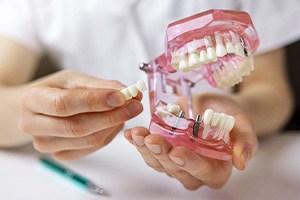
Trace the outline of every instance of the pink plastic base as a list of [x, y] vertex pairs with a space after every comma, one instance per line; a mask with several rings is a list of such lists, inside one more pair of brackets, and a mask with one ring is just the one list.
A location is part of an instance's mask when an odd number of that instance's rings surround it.
[[222, 140], [217, 141], [211, 137], [215, 131], [213, 130], [210, 132], [209, 137], [205, 139], [205, 140], [201, 138], [203, 127], [204, 126], [200, 125], [199, 132], [200, 137], [196, 138], [192, 136], [193, 134], [193, 128], [194, 120], [181, 119], [179, 126], [175, 129], [168, 124], [174, 124], [176, 119], [177, 118], [169, 119], [167, 123], [163, 121], [155, 114], [153, 114], [149, 129], [152, 134], [158, 134], [164, 136], [172, 145], [177, 146], [183, 146], [199, 154], [204, 156], [221, 160], [231, 160], [232, 150], [231, 144], [227, 144]]

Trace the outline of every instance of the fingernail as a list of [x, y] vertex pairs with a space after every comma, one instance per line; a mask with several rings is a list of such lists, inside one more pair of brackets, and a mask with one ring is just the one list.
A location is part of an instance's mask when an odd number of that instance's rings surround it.
[[155, 154], [161, 154], [162, 151], [159, 145], [148, 145], [146, 146], [150, 149], [149, 150]]
[[251, 156], [251, 152], [249, 148], [245, 148], [243, 152], [242, 151], [242, 155], [241, 155], [244, 160], [244, 168], [246, 168], [248, 164], [248, 162]]
[[143, 146], [144, 144], [144, 137], [132, 134], [132, 136], [134, 143], [135, 143], [139, 146]]
[[120, 92], [114, 92], [110, 94], [107, 98], [107, 105], [111, 107], [118, 107], [122, 106], [125, 102], [125, 98], [120, 94], [118, 93]]
[[170, 156], [170, 159], [175, 163], [178, 165], [183, 166], [185, 164], [184, 160], [183, 160], [180, 158], [172, 156]]
[[128, 116], [130, 117], [134, 117], [141, 113], [142, 109], [142, 106], [140, 102], [134, 101], [132, 102], [129, 104], [128, 104], [126, 108]]

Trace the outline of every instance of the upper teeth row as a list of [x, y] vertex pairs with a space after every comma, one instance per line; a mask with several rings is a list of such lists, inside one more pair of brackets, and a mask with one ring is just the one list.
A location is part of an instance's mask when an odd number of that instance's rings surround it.
[[[177, 69], [177, 68], [182, 71], [186, 72], [196, 67], [213, 62], [215, 62], [220, 58], [225, 56], [225, 55], [234, 53], [235, 54], [243, 57], [245, 55], [244, 48], [237, 37], [234, 33], [230, 32], [231, 37], [232, 39], [232, 43], [227, 36], [223, 37], [225, 41], [225, 46], [224, 46], [221, 35], [219, 33], [215, 33], [215, 41], [216, 45], [213, 44], [211, 36], [205, 36], [203, 39], [195, 40], [186, 44], [186, 45], [177, 50], [172, 53], [172, 66]], [[199, 50], [203, 45], [203, 41], [206, 49]]]
[[132, 99], [132, 98], [137, 96], [138, 92], [142, 92], [146, 90], [147, 88], [145, 82], [143, 80], [139, 80], [136, 84], [130, 86], [121, 90], [121, 91], [124, 95], [126, 99], [127, 100]]
[[235, 121], [234, 117], [230, 115], [226, 115], [225, 113], [217, 113], [210, 109], [207, 109], [204, 114], [203, 117], [203, 121], [204, 127], [202, 135], [202, 138], [205, 139], [207, 138], [209, 134], [212, 127], [216, 127], [217, 128], [213, 135], [213, 139], [217, 139], [219, 140], [223, 139], [227, 144], [229, 141], [229, 133], [232, 129], [234, 127], [234, 123]]
[[212, 75], [216, 83], [218, 88], [223, 89], [233, 86], [238, 83], [239, 83], [243, 80], [243, 76], [249, 75], [252, 70], [253, 72], [254, 68], [253, 57], [252, 55], [248, 55], [248, 57], [243, 59], [244, 60], [236, 60], [236, 58], [231, 58], [233, 59], [228, 62], [224, 61], [223, 63], [223, 67], [220, 67], [215, 70]]

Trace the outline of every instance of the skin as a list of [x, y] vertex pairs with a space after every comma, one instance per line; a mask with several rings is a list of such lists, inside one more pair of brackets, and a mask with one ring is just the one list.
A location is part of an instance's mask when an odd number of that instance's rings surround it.
[[[0, 66], [0, 125], [2, 129], [0, 136], [0, 147], [5, 148], [15, 148], [32, 140], [35, 148], [39, 151], [51, 154], [59, 160], [68, 160], [77, 159], [99, 149], [108, 144], [121, 129], [124, 123], [142, 112], [141, 95], [137, 98], [126, 102], [119, 90], [125, 86], [117, 81], [100, 79], [72, 71], [62, 71], [37, 80], [33, 82], [29, 82], [36, 68], [39, 56], [15, 42], [4, 37], [0, 38]], [[231, 138], [233, 142], [233, 161], [219, 161], [198, 155], [182, 147], [174, 147], [159, 135], [150, 135], [148, 129], [141, 127], [136, 127], [125, 132], [125, 138], [136, 147], [147, 164], [155, 170], [165, 173], [181, 182], [186, 189], [194, 190], [204, 185], [214, 188], [219, 188], [223, 186], [230, 176], [233, 167], [244, 171], [248, 162], [256, 153], [258, 146], [257, 137], [263, 135], [270, 134], [284, 125], [290, 115], [293, 108], [293, 100], [285, 74], [284, 48], [255, 57], [256, 70], [241, 83], [239, 92], [228, 96], [213, 94], [194, 94], [193, 99], [195, 113], [202, 113], [207, 107], [219, 112], [225, 112], [232, 115], [236, 118], [236, 123], [231, 133]], [[108, 95], [115, 94], [113, 100], [115, 104], [108, 103]], [[276, 99], [276, 104], [269, 101], [269, 99]], [[127, 107], [132, 104], [131, 109]]]
[[[13, 148], [27, 143], [32, 140], [34, 146], [38, 151], [50, 154], [59, 160], [70, 160], [77, 159], [101, 148], [106, 145], [122, 130], [124, 122], [136, 116], [142, 112], [143, 108], [141, 103], [142, 95], [140, 94], [135, 98], [126, 102], [124, 95], [119, 91], [126, 86], [117, 81], [100, 79], [80, 73], [71, 71], [64, 70], [45, 77], [32, 82], [28, 82], [32, 77], [39, 56], [15, 42], [4, 38], [0, 38], [0, 46], [6, 54], [1, 54], [0, 60], [0, 116], [6, 116], [1, 118], [0, 123], [3, 130], [0, 135], [0, 146], [3, 148]], [[20, 73], [20, 66], [22, 66], [23, 73]]]

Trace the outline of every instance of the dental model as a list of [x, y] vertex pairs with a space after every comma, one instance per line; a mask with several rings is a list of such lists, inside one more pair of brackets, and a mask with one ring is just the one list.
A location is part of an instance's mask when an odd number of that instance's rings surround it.
[[141, 63], [140, 68], [148, 74], [150, 104], [152, 116], [149, 129], [152, 134], [162, 134], [173, 146], [184, 146], [194, 151], [199, 154], [209, 157], [222, 160], [228, 160], [232, 158], [232, 143], [230, 139], [230, 133], [234, 126], [235, 121], [234, 117], [225, 113], [216, 112], [211, 109], [207, 108], [204, 113], [200, 113], [194, 114], [192, 107], [191, 88], [197, 83], [205, 80], [214, 87], [221, 89], [225, 89], [233, 86], [241, 82], [244, 76], [249, 75], [254, 69], [253, 57], [252, 55], [258, 47], [259, 43], [258, 37], [249, 15], [245, 12], [224, 10], [211, 10], [171, 23], [168, 27], [166, 33], [165, 53], [155, 59], [148, 64]]
[[130, 86], [121, 90], [121, 91], [124, 95], [126, 99], [127, 100], [133, 99], [132, 98], [137, 96], [138, 92], [144, 92], [147, 88], [145, 82], [141, 80], [140, 80], [135, 84]]

